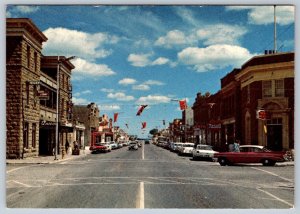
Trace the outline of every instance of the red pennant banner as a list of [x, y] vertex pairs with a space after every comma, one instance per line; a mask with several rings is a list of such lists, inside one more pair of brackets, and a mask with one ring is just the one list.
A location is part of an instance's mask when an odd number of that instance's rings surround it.
[[180, 109], [180, 110], [184, 110], [187, 109], [187, 105], [186, 100], [181, 100], [179, 101]]
[[118, 113], [114, 113], [114, 122], [117, 122], [118, 117]]
[[135, 115], [140, 116], [143, 111], [148, 105], [141, 105], [138, 110], [137, 114]]
[[142, 122], [142, 129], [146, 128], [146, 122]]

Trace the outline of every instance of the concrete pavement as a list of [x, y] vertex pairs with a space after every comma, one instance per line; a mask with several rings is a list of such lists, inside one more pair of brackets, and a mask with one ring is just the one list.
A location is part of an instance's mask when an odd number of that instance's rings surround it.
[[87, 154], [91, 154], [90, 153], [89, 147], [87, 147], [83, 150], [80, 150], [80, 154], [79, 155], [65, 154], [63, 159], [61, 155], [57, 155], [57, 160], [55, 160], [55, 156], [41, 156], [33, 157], [22, 159], [6, 159], [6, 163], [9, 164], [49, 164], [56, 163], [64, 161], [67, 161], [75, 159], [86, 156]]

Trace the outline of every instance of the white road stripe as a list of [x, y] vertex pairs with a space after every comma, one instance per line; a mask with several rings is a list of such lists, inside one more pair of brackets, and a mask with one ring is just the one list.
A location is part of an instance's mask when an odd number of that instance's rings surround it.
[[21, 185], [25, 187], [33, 187], [31, 186], [26, 184], [13, 180], [11, 181]]
[[144, 209], [144, 182], [140, 182], [140, 200], [139, 207], [140, 209]]
[[258, 168], [254, 167], [250, 167], [256, 170], [258, 170], [269, 174], [277, 177], [290, 182], [294, 182], [292, 181], [294, 180], [283, 177], [271, 172]]
[[259, 188], [256, 189], [258, 190], [265, 193], [266, 194], [283, 203], [288, 205], [289, 206], [294, 207], [294, 205], [276, 196], [266, 191]]

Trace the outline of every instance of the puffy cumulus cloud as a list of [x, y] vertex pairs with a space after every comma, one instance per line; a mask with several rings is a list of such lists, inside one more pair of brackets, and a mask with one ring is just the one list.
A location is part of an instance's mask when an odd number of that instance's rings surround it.
[[107, 96], [108, 98], [115, 99], [119, 101], [131, 101], [135, 99], [133, 96], [129, 96], [122, 92], [118, 92], [116, 93], [109, 93]]
[[160, 57], [158, 58], [151, 63], [153, 65], [160, 65], [167, 64], [170, 60], [166, 58], [162, 57]]
[[141, 97], [136, 101], [136, 104], [148, 104], [153, 105], [163, 103], [169, 103], [171, 99], [172, 98], [170, 98], [166, 96], [158, 95], [147, 95], [149, 96]]
[[139, 90], [143, 91], [150, 90], [150, 87], [148, 85], [144, 84], [138, 84], [140, 85], [136, 85], [132, 86], [132, 89], [135, 90]]
[[240, 26], [236, 26], [224, 24], [215, 24], [217, 25], [213, 25], [207, 26], [198, 30], [197, 29], [196, 36], [197, 34], [197, 39], [202, 40], [204, 40], [204, 44], [206, 45], [221, 44], [236, 44], [238, 43], [238, 39], [248, 32], [247, 31], [246, 28]]
[[160, 57], [154, 60], [153, 61], [149, 59], [153, 54], [151, 53], [147, 53], [149, 54], [131, 54], [129, 55], [127, 60], [131, 63], [132, 66], [139, 67], [153, 66], [158, 65], [171, 64], [171, 61], [168, 59], [164, 57]]
[[135, 79], [129, 78], [125, 78], [121, 80], [118, 82], [118, 83], [122, 85], [126, 85], [135, 84], [137, 81]]
[[106, 76], [110, 76], [115, 74], [116, 73], [107, 66], [108, 65], [102, 64], [98, 64], [92, 63], [80, 58], [74, 58], [76, 59], [72, 60], [72, 64], [74, 64], [75, 68], [73, 72], [76, 75], [78, 75], [82, 77], [83, 78], [89, 76], [97, 77]]
[[116, 90], [112, 89], [103, 88], [99, 90], [106, 93], [111, 93], [115, 91]]
[[151, 54], [131, 54], [129, 55], [127, 60], [134, 66], [139, 67], [144, 67], [150, 64], [151, 64], [149, 59], [147, 58], [151, 56]]
[[191, 47], [185, 49], [178, 53], [178, 58], [180, 62], [184, 64], [193, 66], [193, 69], [199, 72], [204, 72], [212, 70], [224, 68], [228, 66], [232, 66], [239, 67], [246, 61], [252, 57], [248, 50], [244, 48], [239, 46], [227, 45], [212, 45], [205, 48]]
[[164, 83], [156, 80], [148, 80], [146, 81], [142, 84], [151, 85], [164, 85]]
[[[274, 7], [272, 6], [229, 6], [228, 5], [227, 10], [249, 10], [248, 15], [248, 19], [250, 23], [259, 25], [266, 24], [270, 24], [274, 22]], [[293, 6], [276, 6], [276, 22], [280, 25], [287, 25], [293, 23], [295, 20], [295, 7]]]
[[72, 102], [76, 105], [86, 105], [90, 102], [89, 101], [83, 98], [80, 98], [72, 97]]
[[192, 38], [187, 37], [182, 31], [176, 30], [171, 30], [173, 31], [169, 31], [165, 36], [160, 37], [156, 40], [154, 44], [157, 46], [163, 46], [169, 48], [173, 46], [183, 45], [187, 44], [191, 42], [190, 39]]
[[84, 32], [62, 28], [49, 28], [43, 32], [49, 40], [44, 44], [43, 52], [47, 55], [55, 55], [59, 54], [64, 55], [75, 55], [81, 58], [92, 59], [98, 58], [102, 58], [106, 57], [112, 53], [112, 51], [104, 49], [103, 46], [106, 44], [113, 44], [118, 41], [118, 37], [109, 35], [105, 33], [99, 33], [91, 34]]

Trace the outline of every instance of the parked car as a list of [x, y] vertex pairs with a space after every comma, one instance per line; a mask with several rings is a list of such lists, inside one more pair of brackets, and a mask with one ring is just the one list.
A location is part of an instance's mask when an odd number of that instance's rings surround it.
[[176, 142], [174, 145], [174, 152], [178, 153], [180, 149], [184, 143], [180, 142]]
[[135, 141], [131, 141], [128, 146], [128, 150], [138, 150], [138, 143]]
[[108, 143], [112, 146], [111, 147], [112, 150], [117, 149], [119, 148], [117, 143], [115, 141], [112, 141]]
[[102, 143], [96, 143], [93, 145], [91, 145], [89, 149], [91, 152], [92, 153], [106, 152], [110, 151], [109, 145], [108, 147], [106, 144]]
[[229, 165], [237, 163], [261, 163], [265, 166], [274, 166], [276, 162], [284, 162], [285, 160], [285, 156], [286, 152], [276, 151], [272, 151], [263, 146], [257, 145], [243, 145], [239, 147], [239, 152], [225, 152], [215, 153], [214, 156], [218, 161], [221, 166]]
[[178, 155], [185, 155], [192, 156], [192, 152], [194, 147], [194, 143], [183, 143], [181, 147], [180, 147], [178, 151]]
[[193, 160], [200, 159], [200, 158], [205, 159], [215, 160], [214, 159], [214, 154], [219, 152], [213, 150], [212, 148], [213, 147], [209, 145], [199, 144], [200, 145], [196, 145], [198, 146], [192, 150], [192, 154]]
[[146, 139], [145, 142], [145, 144], [150, 144], [150, 140]]

